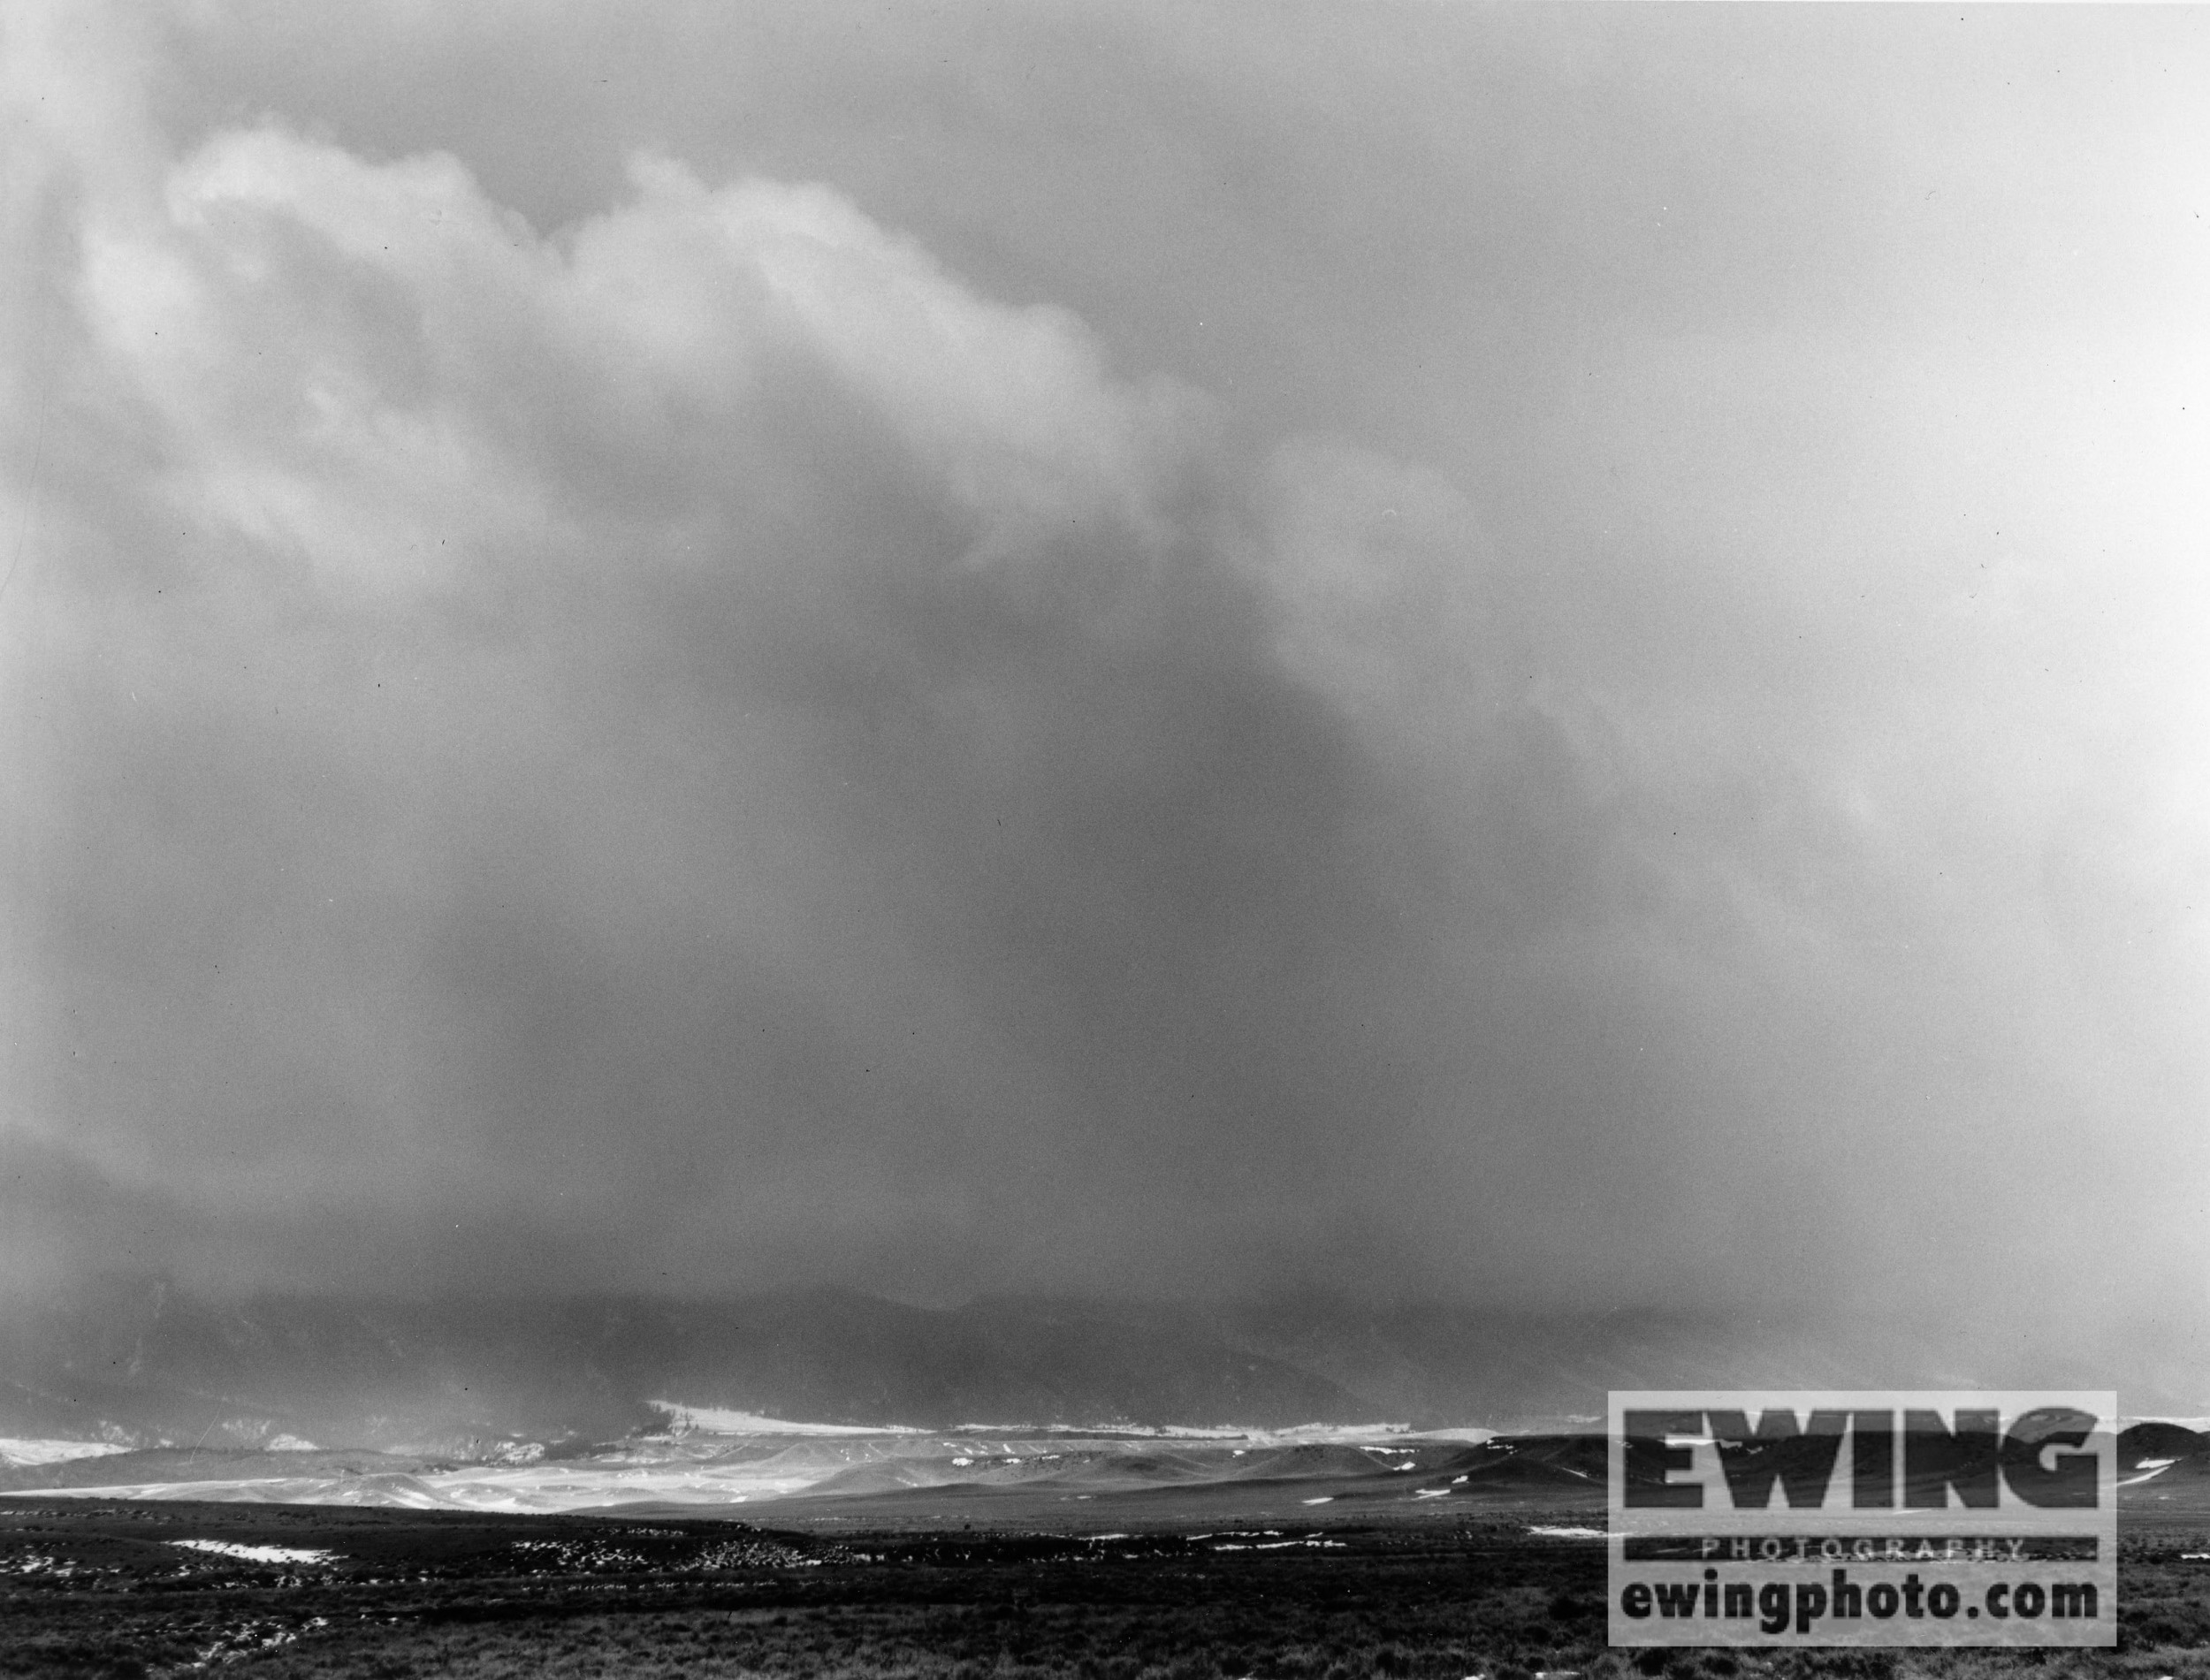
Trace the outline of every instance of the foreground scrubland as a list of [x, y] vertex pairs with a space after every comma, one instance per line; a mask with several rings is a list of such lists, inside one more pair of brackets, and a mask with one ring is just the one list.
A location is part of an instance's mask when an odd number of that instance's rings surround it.
[[295, 1676], [426, 1677], [819, 1676], [848, 1680], [1462, 1680], [1575, 1674], [1585, 1680], [1838, 1675], [1856, 1680], [2070, 1675], [2210, 1679], [2210, 1562], [2203, 1537], [2176, 1531], [2130, 1536], [2122, 1553], [2122, 1646], [2115, 1653], [1619, 1653], [1604, 1648], [1600, 1547], [1529, 1534], [1541, 1513], [1408, 1525], [1338, 1524], [1052, 1537], [988, 1531], [819, 1534], [677, 1518], [457, 1518], [449, 1514], [207, 1506], [88, 1506], [0, 1504], [0, 1676], [132, 1677], [220, 1672], [258, 1680]]

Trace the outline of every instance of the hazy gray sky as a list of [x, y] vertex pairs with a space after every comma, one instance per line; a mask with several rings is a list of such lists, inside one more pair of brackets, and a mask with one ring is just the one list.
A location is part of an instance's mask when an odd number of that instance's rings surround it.
[[1006, 1288], [1192, 1293], [1331, 1284], [1528, 1304], [1970, 1307], [1992, 1286], [2021, 1314], [2200, 1310], [2210, 1277], [2210, 14], [2195, 8], [218, 4], [10, 6], [1, 25], [0, 787], [5, 789], [0, 1262], [19, 1280], [105, 1264], [309, 1286], [736, 1288], [834, 1280], [930, 1299]]

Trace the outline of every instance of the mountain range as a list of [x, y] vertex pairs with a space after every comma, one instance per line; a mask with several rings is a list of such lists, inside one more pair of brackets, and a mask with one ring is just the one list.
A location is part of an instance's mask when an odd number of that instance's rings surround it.
[[[1946, 1362], [1941, 1349], [1772, 1334], [1757, 1327], [1650, 1311], [1541, 1315], [1435, 1304], [1376, 1305], [1310, 1299], [1234, 1304], [1110, 1303], [1001, 1297], [933, 1309], [842, 1290], [788, 1292], [701, 1302], [622, 1296], [403, 1300], [266, 1293], [223, 1296], [146, 1277], [109, 1277], [42, 1299], [0, 1299], [0, 1435], [147, 1448], [307, 1446], [495, 1457], [523, 1448], [558, 1451], [667, 1429], [674, 1405], [842, 1425], [1109, 1429], [1226, 1425], [1266, 1429], [1315, 1423], [1538, 1430], [1594, 1425], [1608, 1389], [1631, 1387], [2116, 1387], [2092, 1369], [1972, 1371]], [[2210, 1410], [2190, 1394], [2122, 1392], [2126, 1410], [2170, 1415]]]

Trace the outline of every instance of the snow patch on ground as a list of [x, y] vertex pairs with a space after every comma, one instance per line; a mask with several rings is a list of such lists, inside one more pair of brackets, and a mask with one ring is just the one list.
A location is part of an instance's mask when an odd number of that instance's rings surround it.
[[2115, 1485], [2121, 1487], [2133, 1486], [2154, 1479], [2178, 1460], [2167, 1458], [2163, 1459], [2146, 1459], [2140, 1461], [2137, 1467], [2142, 1473], [2118, 1481]]
[[671, 1418], [670, 1433], [744, 1435], [755, 1434], [827, 1436], [910, 1435], [929, 1433], [912, 1426], [897, 1425], [855, 1425], [784, 1420], [729, 1409], [692, 1406], [670, 1401], [653, 1401], [646, 1403]]
[[647, 1403], [669, 1418], [669, 1434], [849, 1437], [939, 1435], [994, 1435], [1006, 1439], [1083, 1436], [1280, 1445], [1330, 1444], [1366, 1446], [1377, 1450], [1410, 1452], [1411, 1446], [1377, 1447], [1381, 1442], [1446, 1442], [1480, 1444], [1496, 1437], [1500, 1432], [1480, 1425], [1417, 1431], [1403, 1423], [1358, 1425], [1315, 1423], [1275, 1427], [1238, 1425], [1042, 1425], [963, 1424], [943, 1432], [903, 1425], [849, 1425], [779, 1418], [729, 1408], [695, 1405], [673, 1400], [654, 1400]]
[[68, 1440], [9, 1438], [0, 1437], [0, 1463], [11, 1467], [32, 1466], [122, 1453], [132, 1449], [116, 1443]]
[[1227, 1425], [1214, 1426], [1165, 1425], [1154, 1430], [1129, 1430], [1127, 1433], [1156, 1435], [1163, 1438], [1226, 1441], [1248, 1441], [1258, 1445], [1295, 1445], [1315, 1444], [1366, 1446], [1371, 1450], [1410, 1452], [1410, 1447], [1375, 1445], [1381, 1442], [1457, 1442], [1480, 1444], [1497, 1436], [1498, 1430], [1477, 1425], [1416, 1430], [1405, 1424], [1345, 1425], [1315, 1423], [1279, 1427]]
[[166, 1542], [173, 1547], [258, 1562], [319, 1564], [332, 1562], [339, 1555], [332, 1551], [245, 1544], [209, 1539], [194, 1539]]

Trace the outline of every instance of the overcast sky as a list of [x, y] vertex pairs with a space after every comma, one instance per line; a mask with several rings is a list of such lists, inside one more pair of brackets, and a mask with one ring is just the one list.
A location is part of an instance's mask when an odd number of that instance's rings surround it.
[[1834, 1306], [2083, 1314], [2199, 1310], [2210, 1254], [2210, 14], [2199, 9], [1145, 5], [68, 4], [0, 18], [0, 796], [1, 1265], [19, 1281], [110, 1265], [306, 1287], [742, 1289], [838, 1281], [934, 1301], [1007, 1289], [1189, 1296], [1318, 1286], [1564, 1308], [1678, 1302], [1795, 1319]]

